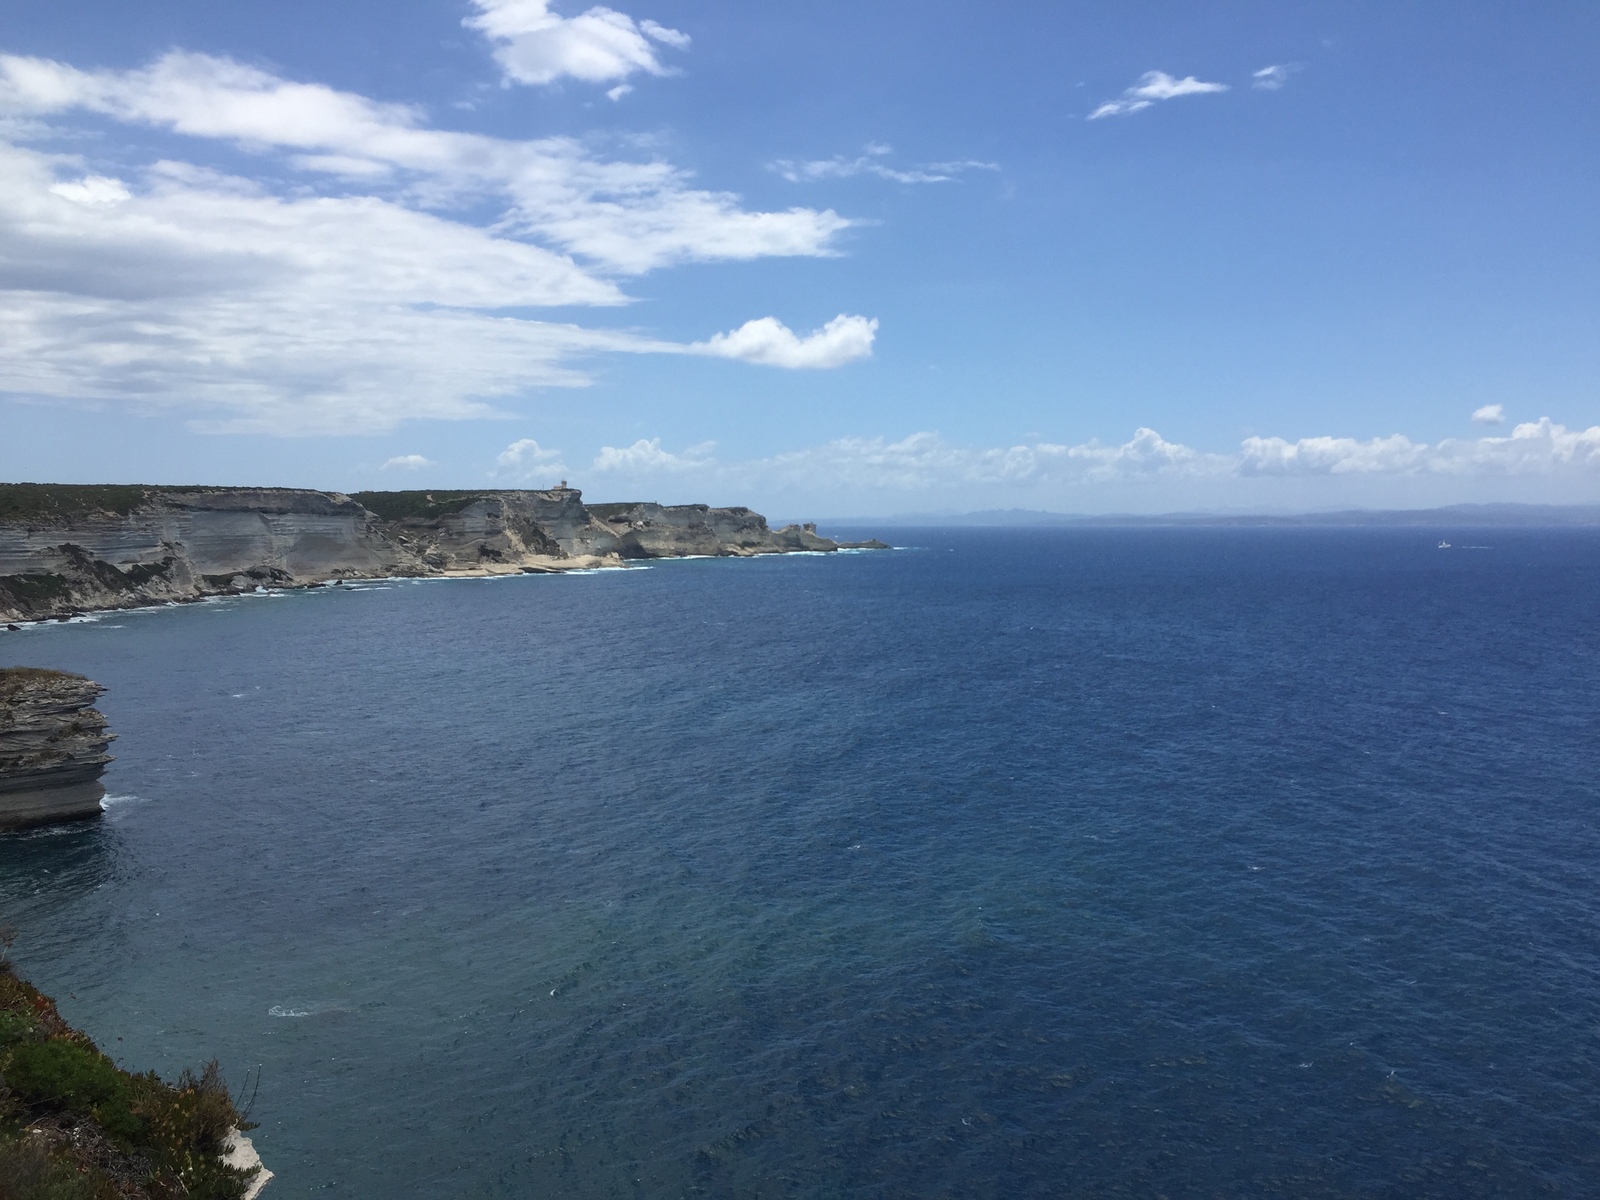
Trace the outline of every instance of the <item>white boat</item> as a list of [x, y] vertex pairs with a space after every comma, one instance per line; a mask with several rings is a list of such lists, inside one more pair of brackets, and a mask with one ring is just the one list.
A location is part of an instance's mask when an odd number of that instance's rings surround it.
[[1451, 544], [1445, 540], [1441, 540], [1438, 545], [1438, 549], [1446, 549], [1451, 548]]

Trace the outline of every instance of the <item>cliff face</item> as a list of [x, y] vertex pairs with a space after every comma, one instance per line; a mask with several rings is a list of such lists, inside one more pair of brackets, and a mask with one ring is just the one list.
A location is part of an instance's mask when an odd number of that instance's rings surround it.
[[693, 555], [727, 556], [802, 551], [833, 551], [840, 545], [815, 533], [815, 526], [788, 526], [774, 532], [762, 515], [744, 507], [714, 508], [704, 505], [663, 506], [652, 503], [604, 506], [604, 525], [618, 554], [625, 558], [679, 557]]
[[370, 506], [384, 533], [406, 551], [418, 557], [427, 569], [446, 571], [505, 568], [561, 569], [566, 559], [615, 556], [614, 537], [593, 518], [576, 489], [554, 489], [550, 491], [510, 490], [488, 492], [358, 493], [355, 499]]
[[[9, 621], [43, 618], [76, 611], [130, 606], [337, 577], [393, 574], [416, 569], [416, 558], [386, 535], [366, 508], [342, 495], [289, 489], [54, 489], [62, 502], [52, 505], [13, 494], [29, 485], [2, 485], [0, 499], [0, 618]], [[118, 497], [103, 493], [137, 493]]]
[[334, 493], [289, 489], [114, 487], [0, 484], [0, 622], [47, 619], [76, 612], [188, 600], [268, 586], [304, 586], [337, 580], [401, 575], [492, 574], [622, 565], [624, 560], [691, 555], [732, 555], [837, 550], [840, 545], [816, 534], [814, 525], [770, 530], [764, 517], [748, 509], [644, 504], [585, 505], [577, 489]]
[[105, 689], [82, 676], [34, 668], [0, 669], [0, 829], [13, 829], [98, 816], [105, 790], [99, 779], [111, 757], [105, 750], [114, 736], [106, 731], [106, 718], [91, 705]]

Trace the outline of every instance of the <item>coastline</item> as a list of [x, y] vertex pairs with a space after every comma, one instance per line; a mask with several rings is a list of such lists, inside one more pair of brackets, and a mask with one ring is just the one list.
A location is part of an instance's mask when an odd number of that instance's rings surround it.
[[[154, 601], [132, 601], [79, 610], [59, 615], [0, 622], [0, 634], [40, 629], [56, 625], [97, 622], [112, 615], [154, 613], [174, 608], [254, 598], [265, 598], [333, 588], [361, 591], [374, 585], [432, 583], [514, 578], [527, 576], [587, 575], [645, 569], [655, 564], [764, 557], [768, 554], [686, 554], [643, 560], [609, 558], [592, 560], [553, 560], [549, 565], [506, 567], [498, 564], [420, 574], [351, 576], [328, 581], [282, 583]], [[808, 550], [775, 552], [790, 557], [825, 557], [834, 553], [851, 554], [902, 548], [883, 543], [873, 547], [841, 542], [837, 551]]]
[[889, 548], [879, 541], [839, 542], [819, 534], [813, 522], [770, 529], [764, 516], [747, 508], [637, 503], [586, 505], [578, 489], [339, 493], [292, 489], [0, 484], [0, 623], [12, 626], [85, 614], [284, 588], [312, 587], [394, 578], [474, 578], [612, 569], [637, 561], [692, 557], [732, 557]]

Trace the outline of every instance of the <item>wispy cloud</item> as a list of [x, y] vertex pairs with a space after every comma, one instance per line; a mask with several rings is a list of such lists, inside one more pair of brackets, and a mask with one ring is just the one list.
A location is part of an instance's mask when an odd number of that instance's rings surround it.
[[1471, 420], [1475, 423], [1480, 424], [1497, 425], [1504, 422], [1504, 407], [1501, 403], [1481, 406], [1472, 413]]
[[847, 438], [761, 460], [755, 470], [761, 477], [849, 488], [871, 487], [915, 491], [958, 485], [1016, 484], [1064, 479], [1086, 482], [1104, 482], [1215, 468], [1205, 456], [1188, 447], [1167, 441], [1153, 430], [1140, 427], [1129, 441], [1111, 446], [1096, 441], [1075, 445], [1042, 442], [994, 448], [971, 448], [952, 444], [935, 432], [919, 432], [895, 442], [882, 438]]
[[852, 223], [830, 210], [751, 211], [730, 193], [702, 190], [669, 163], [604, 160], [573, 139], [508, 140], [433, 128], [417, 110], [278, 76], [224, 58], [173, 52], [136, 71], [84, 71], [49, 60], [0, 55], [0, 130], [35, 129], [87, 115], [181, 135], [200, 153], [236, 150], [265, 163], [258, 178], [222, 174], [197, 163], [169, 159], [116, 168], [0, 139], [0, 258], [13, 265], [0, 285], [0, 392], [47, 399], [117, 401], [189, 412], [203, 428], [308, 434], [383, 430], [410, 419], [494, 416], [501, 401], [536, 388], [585, 384], [581, 358], [609, 351], [704, 353], [797, 367], [847, 362], [871, 349], [864, 317], [789, 345], [771, 318], [693, 346], [505, 314], [539, 308], [629, 304], [618, 279], [676, 263], [832, 254], [835, 235]]
[[1193, 75], [1180, 79], [1161, 71], [1151, 71], [1144, 74], [1137, 84], [1125, 90], [1119, 98], [1101, 104], [1088, 115], [1088, 121], [1119, 115], [1128, 115], [1150, 107], [1157, 102], [1183, 96], [1219, 93], [1229, 90], [1229, 84], [1201, 81]]
[[1261, 90], [1279, 90], [1286, 84], [1291, 73], [1299, 68], [1298, 64], [1276, 64], [1262, 68], [1252, 73], [1252, 87]]
[[[690, 36], [647, 19], [642, 21], [607, 7], [597, 6], [569, 19], [552, 12], [549, 0], [472, 0], [480, 13], [464, 19], [462, 24], [485, 35], [504, 74], [504, 84], [550, 84], [566, 76], [594, 84], [623, 79], [637, 72], [661, 76], [671, 72], [660, 56], [662, 48], [688, 49]], [[631, 89], [622, 86], [607, 93], [614, 101]]]
[[434, 461], [420, 454], [409, 454], [390, 458], [384, 462], [381, 469], [386, 470], [398, 469], [409, 470], [417, 470], [437, 465]]
[[769, 164], [769, 168], [791, 182], [810, 182], [867, 175], [905, 184], [923, 184], [955, 181], [964, 173], [975, 170], [998, 171], [998, 164], [974, 160], [966, 160], [919, 164], [904, 169], [891, 166], [885, 159], [892, 153], [892, 147], [874, 142], [866, 147], [864, 153], [853, 158], [838, 156], [829, 159], [804, 161], [783, 159]]

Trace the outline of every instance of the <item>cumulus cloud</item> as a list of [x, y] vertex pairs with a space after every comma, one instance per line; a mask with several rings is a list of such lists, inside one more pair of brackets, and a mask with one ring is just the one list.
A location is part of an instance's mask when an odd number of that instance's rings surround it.
[[1516, 426], [1510, 436], [1422, 443], [1398, 434], [1366, 440], [1324, 436], [1289, 441], [1279, 438], [1245, 438], [1236, 454], [1207, 453], [1167, 440], [1150, 428], [1139, 428], [1127, 442], [1066, 444], [1043, 442], [992, 448], [960, 447], [931, 432], [919, 432], [894, 443], [881, 438], [850, 438], [760, 461], [751, 478], [780, 476], [840, 486], [875, 486], [915, 490], [959, 484], [1083, 483], [1128, 482], [1144, 479], [1279, 475], [1439, 475], [1478, 476], [1544, 474], [1575, 470], [1600, 474], [1600, 425], [1577, 431], [1545, 418]]
[[[136, 71], [84, 71], [44, 59], [0, 55], [0, 118], [14, 118], [0, 153], [0, 391], [45, 399], [119, 400], [198, 413], [204, 428], [311, 434], [382, 430], [412, 419], [493, 416], [501, 400], [539, 387], [583, 385], [582, 357], [604, 351], [718, 352], [526, 317], [528, 309], [626, 304], [618, 278], [677, 262], [832, 254], [832, 236], [850, 223], [830, 211], [749, 212], [733, 195], [697, 189], [670, 163], [604, 160], [573, 139], [506, 140], [431, 128], [417, 110], [278, 76], [222, 58], [173, 52]], [[223, 174], [198, 163], [166, 160], [95, 171], [85, 159], [22, 145], [18, 128], [40, 137], [51, 130], [27, 122], [60, 121], [85, 113], [185, 136], [198, 150], [237, 149], [267, 162], [263, 180]]]
[[1087, 119], [1094, 120], [1117, 115], [1128, 115], [1149, 107], [1156, 102], [1183, 96], [1218, 93], [1230, 90], [1227, 84], [1201, 81], [1192, 75], [1179, 79], [1161, 71], [1151, 71], [1144, 74], [1136, 84], [1125, 90], [1119, 98], [1103, 103], [1091, 112]]
[[1496, 425], [1503, 423], [1504, 419], [1504, 407], [1501, 403], [1481, 406], [1472, 413], [1471, 419], [1474, 423]]
[[1517, 425], [1509, 436], [1472, 439], [1446, 439], [1432, 445], [1414, 441], [1399, 434], [1365, 440], [1315, 436], [1292, 442], [1279, 438], [1247, 438], [1242, 445], [1237, 468], [1241, 475], [1417, 474], [1480, 475], [1548, 473], [1571, 469], [1600, 470], [1600, 426], [1574, 431], [1547, 418]]
[[497, 456], [495, 469], [491, 474], [496, 477], [507, 477], [523, 481], [539, 477], [553, 477], [565, 474], [567, 469], [562, 460], [562, 452], [556, 449], [544, 448], [536, 439], [524, 438], [511, 444]]
[[1398, 434], [1388, 437], [1362, 440], [1324, 436], [1304, 438], [1291, 443], [1281, 438], [1249, 437], [1242, 444], [1239, 471], [1246, 475], [1332, 474], [1394, 472], [1411, 470], [1425, 463], [1429, 447]]
[[[688, 35], [647, 19], [642, 21], [604, 6], [593, 7], [575, 17], [565, 18], [551, 11], [549, 0], [473, 0], [479, 14], [464, 19], [462, 24], [483, 34], [492, 43], [494, 57], [504, 72], [504, 84], [550, 84], [566, 76], [594, 84], [623, 79], [637, 72], [661, 76], [671, 72], [659, 55], [662, 47], [684, 50], [691, 44]], [[617, 100], [621, 88], [607, 94]]]
[[732, 332], [716, 334], [709, 341], [694, 344], [687, 349], [696, 353], [794, 369], [820, 369], [835, 368], [870, 355], [879, 321], [860, 316], [841, 314], [805, 337], [800, 337], [775, 318], [767, 317], [751, 320]]
[[882, 438], [847, 438], [762, 460], [751, 473], [753, 477], [784, 480], [797, 485], [849, 488], [874, 487], [913, 491], [956, 485], [1013, 485], [1047, 482], [1107, 482], [1189, 472], [1214, 473], [1224, 467], [1188, 447], [1167, 441], [1152, 429], [1140, 428], [1128, 442], [1108, 446], [1097, 441], [1073, 445], [1041, 442], [997, 448], [971, 448], [952, 444], [935, 432], [919, 432], [895, 442]]
[[410, 454], [392, 457], [381, 466], [383, 470], [399, 469], [408, 470], [416, 470], [437, 465], [434, 461], [420, 454]]
[[812, 182], [827, 179], [869, 175], [905, 184], [922, 184], [954, 181], [966, 172], [974, 170], [999, 170], [998, 164], [973, 160], [967, 160], [920, 164], [907, 169], [897, 169], [883, 160], [892, 153], [892, 148], [883, 144], [874, 143], [867, 146], [863, 154], [850, 158], [839, 156], [824, 160], [799, 161], [793, 160], [777, 160], [768, 167], [790, 182]]
[[600, 473], [626, 473], [635, 475], [678, 474], [691, 471], [700, 472], [713, 465], [712, 452], [716, 444], [709, 442], [691, 447], [679, 454], [663, 450], [660, 438], [641, 439], [626, 447], [603, 446], [590, 468]]
[[1261, 90], [1279, 90], [1285, 85], [1292, 71], [1298, 68], [1293, 64], [1276, 64], [1252, 72], [1252, 87]]
[[972, 447], [953, 443], [934, 431], [919, 431], [896, 441], [883, 437], [849, 437], [756, 459], [730, 462], [713, 459], [709, 443], [676, 455], [662, 448], [660, 438], [638, 441], [626, 448], [605, 447], [592, 465], [595, 471], [644, 476], [694, 472], [700, 482], [715, 481], [731, 488], [789, 488], [821, 494], [878, 490], [911, 494], [972, 487], [1017, 489], [1272, 477], [1484, 477], [1582, 472], [1600, 480], [1600, 426], [1574, 431], [1547, 419], [1517, 426], [1510, 436], [1422, 443], [1398, 434], [1368, 439], [1321, 436], [1293, 440], [1247, 437], [1235, 453], [1209, 453], [1165, 439], [1153, 429], [1141, 427], [1125, 442], [1107, 444], [1096, 440], [1074, 444], [1039, 441], [999, 447]]

